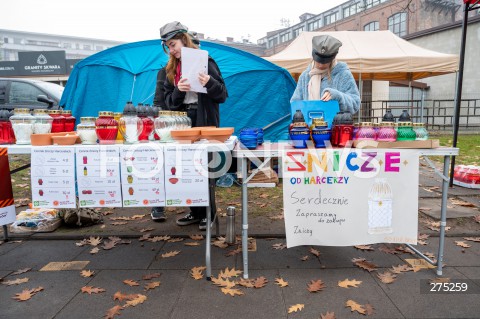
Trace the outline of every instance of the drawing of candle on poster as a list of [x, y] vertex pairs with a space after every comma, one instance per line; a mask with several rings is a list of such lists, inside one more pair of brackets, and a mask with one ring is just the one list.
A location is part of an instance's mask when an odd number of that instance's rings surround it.
[[405, 243], [416, 244], [418, 220], [418, 153], [413, 150], [349, 149], [307, 149], [305, 150], [285, 150], [282, 158], [283, 168], [283, 195], [287, 246], [310, 245], [341, 246], [380, 243]]
[[208, 168], [208, 160], [207, 145], [195, 145], [187, 144], [185, 145], [167, 145], [165, 148], [165, 176], [166, 206], [209, 206]]
[[75, 208], [76, 204], [74, 156], [75, 152], [73, 147], [60, 146], [56, 147], [32, 147], [31, 156], [31, 177], [32, 203], [34, 208]]
[[134, 144], [132, 145], [123, 145], [120, 150], [121, 176], [121, 181], [124, 207], [138, 207], [145, 206], [150, 207], [165, 206], [164, 169], [163, 145], [157, 144]]
[[79, 203], [79, 207], [122, 207], [120, 179], [119, 152], [119, 147], [111, 146], [106, 147], [104, 146], [88, 146], [76, 148], [76, 167]]

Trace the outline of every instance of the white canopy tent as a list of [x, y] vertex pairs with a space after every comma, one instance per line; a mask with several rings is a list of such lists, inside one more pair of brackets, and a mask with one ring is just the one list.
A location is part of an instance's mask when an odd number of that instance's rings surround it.
[[436, 52], [422, 48], [402, 39], [389, 31], [334, 31], [330, 32], [303, 32], [287, 47], [282, 51], [265, 59], [286, 69], [293, 74], [298, 74], [304, 71], [307, 66], [312, 60], [312, 37], [327, 34], [339, 39], [343, 44], [338, 53], [337, 59], [347, 63], [355, 78], [363, 80], [406, 80], [411, 81], [432, 76], [456, 72], [458, 68], [458, 56]]

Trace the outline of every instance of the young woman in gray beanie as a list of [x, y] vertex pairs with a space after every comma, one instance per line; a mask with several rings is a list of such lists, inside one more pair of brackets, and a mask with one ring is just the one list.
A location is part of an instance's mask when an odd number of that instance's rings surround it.
[[312, 55], [313, 61], [300, 76], [297, 85], [296, 89], [290, 101], [301, 100], [320, 100], [324, 101], [337, 100], [341, 111], [347, 111], [353, 114], [359, 110], [360, 104], [360, 95], [355, 81], [346, 63], [336, 61], [336, 56], [342, 43], [337, 39], [328, 35], [321, 35], [312, 38]]

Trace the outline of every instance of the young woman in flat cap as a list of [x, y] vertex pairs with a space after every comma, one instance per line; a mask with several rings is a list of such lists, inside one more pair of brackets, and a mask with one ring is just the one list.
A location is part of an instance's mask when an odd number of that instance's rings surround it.
[[[206, 88], [207, 93], [199, 93], [191, 91], [189, 79], [182, 78], [181, 69], [181, 48], [185, 47], [198, 49], [198, 45], [194, 43], [192, 37], [188, 32], [188, 28], [179, 22], [175, 21], [163, 26], [160, 30], [161, 39], [166, 50], [169, 54], [169, 60], [165, 68], [166, 72], [166, 79], [164, 83], [165, 104], [171, 110], [186, 111], [188, 116], [192, 121], [192, 127], [205, 126], [214, 126], [218, 127], [220, 122], [219, 113], [219, 104], [225, 102], [228, 95], [224, 80], [216, 63], [210, 56], [208, 59], [208, 74], [198, 74], [199, 83]], [[200, 231], [207, 228], [206, 207], [191, 207], [191, 212], [177, 220], [177, 225], [183, 226], [198, 223]], [[216, 211], [214, 193], [213, 188], [210, 192], [210, 198], [212, 217], [212, 223], [213, 223]]]
[[347, 111], [353, 114], [359, 110], [360, 104], [360, 95], [355, 81], [346, 63], [342, 62], [337, 62], [335, 58], [342, 43], [337, 39], [328, 35], [316, 36], [312, 38], [312, 55], [313, 61], [300, 76], [297, 85], [296, 89], [290, 101], [301, 100], [320, 100], [324, 101], [337, 100], [341, 111]]

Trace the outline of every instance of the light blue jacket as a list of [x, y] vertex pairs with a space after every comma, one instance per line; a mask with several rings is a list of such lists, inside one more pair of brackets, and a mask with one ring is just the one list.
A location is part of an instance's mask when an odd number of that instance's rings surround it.
[[[332, 71], [331, 80], [326, 76], [322, 77], [321, 83], [320, 96], [322, 96], [325, 91], [329, 91], [333, 100], [337, 100], [341, 111], [348, 111], [354, 114], [359, 110], [360, 104], [360, 95], [355, 81], [346, 63], [338, 61]], [[310, 78], [309, 72], [312, 66], [311, 63], [304, 72], [300, 75], [296, 89], [290, 101], [301, 100], [308, 100], [308, 85]]]

